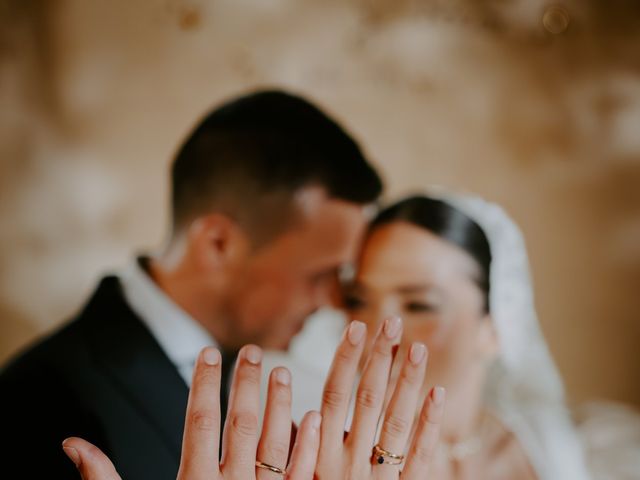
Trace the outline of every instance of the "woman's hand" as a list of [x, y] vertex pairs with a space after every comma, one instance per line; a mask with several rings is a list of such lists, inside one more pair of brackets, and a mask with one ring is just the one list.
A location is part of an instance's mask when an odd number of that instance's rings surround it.
[[[258, 422], [259, 392], [262, 352], [257, 346], [249, 345], [240, 350], [231, 390], [227, 420], [224, 428], [222, 461], [219, 461], [220, 425], [220, 402], [221, 354], [215, 349], [210, 347], [203, 350], [196, 363], [187, 409], [181, 459], [178, 480], [196, 480], [249, 479], [266, 480], [277, 479], [280, 475], [265, 468], [256, 468], [256, 460], [285, 471], [291, 434], [291, 388], [290, 373], [284, 368], [276, 368], [271, 372], [265, 418], [261, 436]], [[320, 413], [310, 412], [305, 415], [298, 432], [287, 473], [291, 480], [312, 480], [319, 444]], [[98, 448], [79, 438], [69, 438], [63, 444], [64, 450], [78, 468], [83, 480], [121, 480], [111, 462]]]
[[[323, 394], [321, 440], [315, 477], [320, 480], [348, 479], [352, 480], [377, 479], [385, 480], [406, 479], [426, 479], [433, 451], [437, 443], [444, 402], [444, 389], [440, 387], [433, 388], [422, 406], [413, 440], [408, 445], [422, 389], [427, 360], [426, 346], [414, 342], [403, 361], [399, 378], [386, 411], [383, 411], [395, 349], [401, 338], [402, 322], [397, 318], [390, 318], [383, 323], [376, 337], [356, 394], [355, 410], [350, 432], [345, 438], [343, 430], [350, 406], [350, 400], [356, 378], [359, 361], [365, 344], [366, 328], [362, 322], [351, 322], [336, 352]], [[378, 443], [375, 442], [379, 421], [383, 417]]]

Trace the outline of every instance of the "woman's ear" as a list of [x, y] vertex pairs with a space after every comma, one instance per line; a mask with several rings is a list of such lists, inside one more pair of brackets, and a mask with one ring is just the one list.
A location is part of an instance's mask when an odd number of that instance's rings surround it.
[[482, 359], [489, 361], [493, 360], [499, 353], [499, 340], [496, 328], [492, 318], [490, 314], [485, 314], [482, 318], [478, 333], [478, 352]]

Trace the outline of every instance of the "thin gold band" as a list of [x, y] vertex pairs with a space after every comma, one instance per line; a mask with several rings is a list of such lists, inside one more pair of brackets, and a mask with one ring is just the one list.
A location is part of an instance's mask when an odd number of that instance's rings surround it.
[[277, 467], [264, 463], [260, 461], [256, 461], [254, 465], [258, 468], [265, 469], [283, 476], [286, 475], [286, 471]]

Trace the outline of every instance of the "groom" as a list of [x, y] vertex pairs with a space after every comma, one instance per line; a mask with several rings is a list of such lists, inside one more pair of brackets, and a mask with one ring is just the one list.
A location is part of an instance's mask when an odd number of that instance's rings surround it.
[[[214, 345], [223, 352], [223, 365], [231, 366], [239, 348], [247, 342], [284, 350], [306, 317], [326, 301], [339, 267], [353, 258], [366, 223], [364, 207], [378, 199], [382, 183], [354, 140], [339, 125], [302, 98], [278, 91], [263, 91], [232, 100], [213, 111], [199, 123], [177, 152], [171, 172], [172, 194], [170, 243], [160, 255], [140, 258], [120, 275], [104, 278], [80, 314], [60, 330], [36, 344], [2, 369], [0, 376], [0, 425], [5, 443], [2, 455], [5, 464], [20, 465], [29, 478], [76, 478], [77, 472], [59, 447], [63, 438], [79, 435], [101, 448], [114, 462], [119, 472], [128, 480], [175, 479], [179, 463], [185, 409], [194, 362], [203, 346]], [[228, 372], [222, 372], [222, 412], [226, 401]]]

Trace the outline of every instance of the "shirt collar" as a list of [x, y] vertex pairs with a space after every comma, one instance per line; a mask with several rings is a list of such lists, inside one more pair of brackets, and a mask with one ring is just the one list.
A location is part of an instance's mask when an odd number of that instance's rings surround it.
[[204, 347], [212, 345], [217, 346], [215, 341], [205, 329], [162, 291], [142, 267], [139, 261], [131, 263], [122, 273], [119, 277], [123, 286], [123, 290], [126, 301], [146, 326], [174, 365], [179, 368], [193, 365], [199, 353]]

